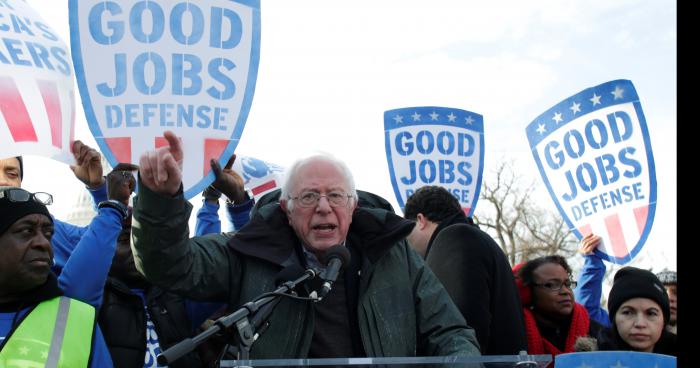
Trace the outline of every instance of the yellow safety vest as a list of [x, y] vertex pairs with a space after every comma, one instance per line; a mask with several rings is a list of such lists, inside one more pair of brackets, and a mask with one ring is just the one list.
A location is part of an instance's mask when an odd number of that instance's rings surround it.
[[0, 351], [0, 367], [88, 367], [92, 345], [92, 338], [95, 320], [95, 308], [88, 304], [67, 297], [61, 296], [40, 303], [26, 316], [15, 330], [10, 333]]

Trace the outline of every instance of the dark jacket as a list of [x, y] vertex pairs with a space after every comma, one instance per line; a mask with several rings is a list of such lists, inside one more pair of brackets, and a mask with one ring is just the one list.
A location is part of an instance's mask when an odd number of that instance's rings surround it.
[[[629, 351], [635, 350], [623, 340], [615, 329], [615, 327], [607, 329], [600, 333], [597, 338], [597, 348], [601, 351], [616, 351], [618, 350]], [[659, 340], [654, 346], [653, 353], [669, 355], [678, 357], [677, 336], [663, 328], [663, 330]]]
[[427, 264], [443, 284], [469, 325], [474, 328], [483, 354], [488, 355], [516, 355], [522, 350], [527, 350], [527, 341], [519, 296], [509, 262], [501, 249], [490, 236], [473, 225], [457, 223], [437, 230], [438, 234], [433, 239], [426, 260]]
[[[128, 288], [125, 284], [114, 278], [110, 277], [107, 281], [104, 291], [104, 300], [99, 312], [98, 322], [102, 330], [115, 367], [143, 367], [147, 344], [146, 340], [147, 332], [146, 323], [147, 319], [143, 299]], [[145, 296], [147, 308], [157, 334], [161, 350], [165, 350], [186, 338], [192, 336], [190, 320], [186, 312], [183, 298], [172, 293], [165, 292], [156, 286], [145, 289]], [[196, 352], [192, 352], [168, 365], [173, 368], [184, 367], [201, 367], [202, 364]]]
[[[299, 262], [295, 249], [300, 244], [285, 215], [277, 203], [262, 207], [245, 227], [235, 234], [218, 234], [189, 238], [187, 224], [192, 206], [179, 194], [173, 197], [159, 196], [142, 185], [133, 215], [139, 225], [133, 230], [136, 264], [149, 280], [192, 299], [215, 301], [228, 301], [229, 305], [237, 306], [275, 288], [274, 279], [285, 266]], [[413, 229], [413, 223], [384, 210], [358, 208], [354, 214], [347, 240], [360, 247], [362, 252], [357, 317], [361, 339], [365, 353], [369, 356], [460, 355], [479, 355], [478, 345], [473, 331], [466, 323], [435, 276], [403, 238]], [[270, 327], [256, 342], [251, 351], [252, 359], [306, 357], [310, 348], [314, 322], [314, 305], [310, 302], [283, 298], [270, 318]]]

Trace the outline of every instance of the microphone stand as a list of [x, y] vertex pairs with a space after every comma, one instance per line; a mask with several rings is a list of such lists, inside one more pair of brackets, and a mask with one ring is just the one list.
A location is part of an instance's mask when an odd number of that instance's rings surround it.
[[[235, 324], [238, 333], [235, 337], [238, 342], [238, 360], [249, 360], [250, 349], [255, 339], [268, 327], [266, 322], [261, 332], [256, 335], [254, 328], [258, 328], [260, 324], [267, 319], [284, 294], [292, 290], [299, 284], [316, 276], [316, 272], [311, 269], [307, 269], [304, 274], [295, 280], [286, 282], [271, 293], [265, 293], [257, 297], [252, 301], [245, 304], [234, 312], [215, 321], [213, 325], [193, 338], [186, 338], [157, 356], [157, 362], [161, 365], [168, 365], [182, 356], [192, 351], [199, 345], [220, 331], [224, 331]], [[248, 317], [253, 314], [254, 323], [252, 325]], [[260, 317], [256, 313], [261, 313]]]

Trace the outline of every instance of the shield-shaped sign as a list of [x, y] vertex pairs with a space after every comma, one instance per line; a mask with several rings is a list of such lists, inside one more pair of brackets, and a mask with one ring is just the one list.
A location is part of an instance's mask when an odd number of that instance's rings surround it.
[[74, 160], [71, 151], [75, 113], [73, 78], [73, 71], [67, 45], [57, 35], [25, 1], [17, 0], [0, 0], [0, 12], [3, 46], [0, 54], [0, 158], [29, 154], [39, 155], [72, 164]]
[[230, 157], [241, 137], [252, 101], [258, 68], [260, 39], [260, 0], [213, 0], [199, 1], [155, 0], [146, 1], [128, 0], [111, 1], [97, 0], [70, 0], [71, 49], [80, 92], [89, 126], [99, 146], [111, 165], [121, 162], [137, 163], [141, 153], [168, 144], [162, 137], [164, 130], [172, 130], [181, 139], [185, 153], [183, 165], [183, 184], [186, 198], [190, 198], [204, 189], [213, 179], [209, 163], [210, 158]]
[[642, 248], [652, 226], [656, 203], [656, 182], [654, 161], [646, 122], [637, 93], [630, 80], [614, 80], [585, 90], [559, 103], [538, 117], [525, 129], [533, 155], [544, 182], [554, 202], [570, 228], [579, 239], [592, 232], [602, 237], [602, 245], [595, 251], [601, 258], [620, 264], [628, 263]]
[[399, 204], [403, 212], [408, 197], [419, 188], [428, 185], [436, 185], [444, 187], [458, 199], [467, 216], [471, 216], [476, 206], [481, 186], [484, 154], [484, 140], [483, 119], [481, 115], [466, 110], [444, 107], [427, 106], [425, 107], [412, 107], [389, 110], [384, 112], [385, 143], [388, 165], [393, 187]]

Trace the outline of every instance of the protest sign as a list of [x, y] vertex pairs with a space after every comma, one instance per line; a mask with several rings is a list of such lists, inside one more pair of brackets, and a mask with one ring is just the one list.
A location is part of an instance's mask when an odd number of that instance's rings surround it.
[[67, 46], [57, 35], [26, 2], [17, 0], [1, 0], [0, 5], [0, 35], [2, 39], [0, 46], [0, 158], [31, 154], [47, 157], [70, 164], [74, 163], [71, 148], [74, 133], [75, 109], [75, 96], [73, 84], [73, 71]]
[[560, 354], [555, 357], [555, 362], [554, 367], [559, 368], [563, 367], [570, 368], [630, 368], [634, 367], [665, 368], [676, 368], [677, 361], [676, 357], [660, 354], [629, 351], [595, 351], [593, 352], [583, 352]]
[[579, 239], [592, 232], [602, 237], [602, 244], [595, 251], [601, 258], [620, 264], [628, 263], [642, 248], [652, 226], [656, 204], [656, 182], [654, 160], [646, 122], [638, 95], [631, 80], [614, 80], [582, 91], [557, 104], [538, 117], [525, 129], [534, 158], [542, 178], [559, 211], [571, 229]]
[[210, 158], [230, 157], [241, 137], [251, 104], [257, 75], [260, 41], [260, 3], [252, 0], [209, 0], [196, 2], [168, 0], [135, 1], [69, 0], [71, 46], [81, 98], [91, 132], [111, 165], [123, 162], [138, 163], [141, 153], [168, 144], [162, 137], [164, 130], [171, 130], [181, 139], [185, 153], [183, 165], [183, 185], [186, 198], [190, 198], [204, 189], [213, 179], [209, 163]]
[[484, 140], [483, 119], [481, 115], [465, 110], [443, 107], [425, 106], [427, 107], [411, 107], [389, 110], [384, 112], [385, 145], [390, 174], [394, 191], [403, 212], [408, 197], [419, 188], [428, 185], [436, 185], [444, 187], [458, 199], [466, 215], [471, 216], [476, 206], [481, 186], [484, 154]]

